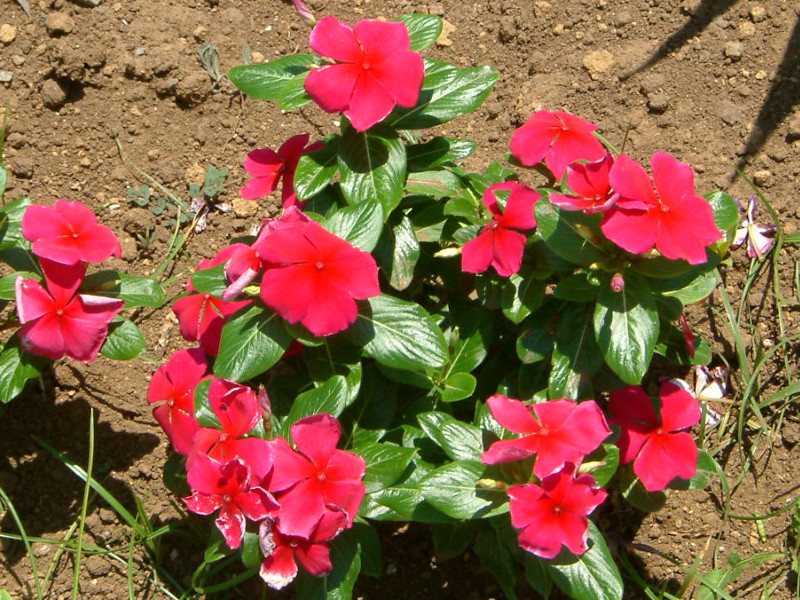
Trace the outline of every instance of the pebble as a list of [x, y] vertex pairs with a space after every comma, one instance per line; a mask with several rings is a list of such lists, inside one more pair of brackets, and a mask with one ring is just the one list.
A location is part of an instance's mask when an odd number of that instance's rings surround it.
[[767, 16], [766, 10], [763, 6], [757, 5], [750, 8], [749, 12], [751, 20], [755, 23], [761, 22], [765, 20]]
[[583, 59], [583, 65], [589, 72], [593, 79], [594, 78], [607, 71], [615, 64], [615, 59], [611, 52], [604, 50], [598, 50], [586, 54]]
[[13, 72], [9, 71], [0, 71], [0, 83], [9, 83], [12, 81], [13, 77]]
[[231, 202], [233, 211], [236, 216], [242, 218], [246, 218], [255, 216], [259, 210], [258, 202], [241, 198], [236, 198]]
[[67, 100], [67, 96], [66, 92], [57, 81], [50, 79], [46, 79], [42, 85], [41, 92], [44, 105], [48, 108], [56, 110], [63, 106]]
[[103, 0], [71, 0], [75, 3], [88, 8], [93, 8], [99, 6]]
[[251, 63], [254, 64], [259, 64], [264, 62], [265, 60], [265, 56], [261, 53], [257, 51], [253, 51], [251, 55]]
[[622, 27], [628, 24], [632, 21], [632, 14], [628, 11], [624, 10], [617, 13], [614, 17], [614, 25], [617, 27]]
[[653, 93], [648, 96], [648, 109], [653, 113], [660, 114], [666, 111], [669, 107], [671, 98], [667, 94], [661, 93]]
[[451, 34], [455, 32], [456, 28], [455, 25], [446, 19], [442, 19], [442, 30], [437, 40], [436, 41], [436, 45], [440, 47], [450, 47], [453, 43], [450, 37]]
[[74, 29], [75, 25], [74, 21], [68, 14], [60, 12], [52, 13], [46, 17], [45, 26], [51, 36], [57, 36], [71, 33]]
[[769, 170], [764, 169], [753, 172], [753, 181], [757, 186], [762, 187], [770, 187], [772, 183], [773, 174]]
[[733, 62], [735, 62], [741, 59], [744, 53], [744, 46], [742, 42], [734, 41], [729, 42], [725, 43], [724, 50], [724, 55], [728, 58]]
[[20, 55], [12, 55], [11, 59], [13, 64], [16, 66], [22, 66], [25, 62], [25, 57]]
[[31, 546], [32, 551], [35, 557], [40, 558], [46, 556], [51, 552], [52, 548], [51, 544], [39, 542], [34, 542]]
[[0, 27], [0, 42], [6, 45], [11, 44], [16, 38], [17, 33], [17, 29], [15, 26], [8, 24], [2, 24]]

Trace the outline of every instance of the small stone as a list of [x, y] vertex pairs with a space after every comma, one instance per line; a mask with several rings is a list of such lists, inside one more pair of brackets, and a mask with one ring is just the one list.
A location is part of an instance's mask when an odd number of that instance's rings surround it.
[[800, 424], [786, 420], [781, 431], [781, 435], [783, 442], [789, 446], [794, 446], [800, 443]]
[[769, 170], [764, 169], [753, 172], [753, 181], [757, 186], [762, 187], [770, 187], [772, 183], [772, 179], [773, 175]]
[[73, 19], [68, 14], [60, 12], [52, 13], [46, 17], [45, 26], [51, 36], [56, 36], [68, 34], [74, 30], [75, 24]]
[[615, 62], [614, 56], [608, 50], [598, 50], [586, 54], [583, 59], [583, 65], [589, 72], [592, 78], [596, 78], [601, 74], [611, 68]]
[[71, 0], [77, 4], [89, 8], [94, 8], [100, 5], [103, 0]]
[[744, 51], [744, 46], [742, 42], [734, 41], [730, 41], [725, 44], [724, 49], [724, 55], [728, 58], [733, 62], [736, 62], [742, 58]]
[[111, 570], [111, 566], [108, 560], [99, 555], [95, 554], [88, 557], [85, 564], [88, 572], [91, 577], [101, 577], [108, 574]]
[[36, 542], [31, 545], [32, 551], [35, 557], [40, 558], [46, 556], [52, 551], [52, 545], [47, 543], [40, 542]]
[[513, 40], [517, 35], [517, 26], [514, 17], [510, 16], [501, 17], [500, 24], [498, 33], [498, 37], [501, 43], [507, 43]]
[[150, 161], [154, 161], [158, 159], [160, 155], [159, 150], [157, 149], [152, 149], [147, 152], [147, 156]]
[[10, 83], [13, 79], [13, 72], [9, 71], [0, 71], [0, 83]]
[[565, 27], [563, 23], [559, 23], [555, 25], [553, 29], [553, 33], [558, 36], [563, 35], [565, 31]]
[[24, 158], [17, 158], [11, 169], [13, 174], [20, 179], [31, 179], [33, 176], [34, 168], [34, 164], [32, 160]]
[[8, 24], [2, 24], [0, 27], [0, 43], [7, 45], [12, 43], [16, 38], [17, 33], [17, 29], [15, 26]]
[[86, 168], [90, 167], [92, 165], [92, 161], [87, 157], [84, 157], [80, 159], [79, 163], [81, 167]]
[[755, 25], [748, 21], [742, 21], [738, 27], [739, 34], [743, 37], [751, 37], [755, 34], [756, 30]]
[[25, 62], [25, 57], [21, 55], [12, 55], [11, 59], [13, 64], [18, 67], [23, 65]]
[[439, 2], [435, 2], [437, 3], [432, 3], [428, 6], [428, 10], [429, 14], [434, 15], [441, 16], [445, 14], [445, 10], [443, 4]]
[[264, 62], [265, 61], [265, 57], [262, 53], [255, 51], [251, 53], [251, 63], [254, 64], [259, 64]]
[[192, 34], [196, 42], [202, 42], [207, 39], [208, 31], [204, 26], [199, 25], [193, 30]]
[[763, 6], [757, 5], [750, 8], [750, 12], [749, 10], [750, 18], [754, 23], [758, 23], [764, 21], [767, 16], [766, 10]]
[[656, 92], [665, 85], [666, 80], [663, 75], [656, 73], [651, 73], [644, 77], [640, 85], [640, 90], [642, 94], [649, 95]]
[[632, 16], [630, 12], [623, 9], [614, 15], [614, 25], [617, 27], [622, 27], [628, 24], [632, 21]]
[[237, 198], [232, 201], [232, 210], [237, 217], [244, 218], [254, 217], [258, 213], [259, 207], [258, 203], [254, 201], [241, 198]]
[[120, 241], [121, 253], [122, 259], [128, 262], [132, 262], [138, 258], [138, 244], [136, 239], [124, 232], [118, 235]]
[[442, 18], [442, 30], [437, 40], [436, 41], [436, 45], [442, 47], [448, 47], [452, 45], [452, 41], [450, 36], [456, 29], [455, 25], [446, 19]]
[[669, 107], [671, 98], [667, 94], [661, 93], [654, 93], [648, 96], [648, 108], [652, 113], [659, 114], [664, 113]]
[[56, 80], [52, 79], [48, 79], [43, 82], [41, 90], [44, 106], [53, 110], [57, 110], [63, 106], [67, 100], [67, 96], [66, 92]]
[[124, 213], [122, 226], [123, 230], [132, 236], [141, 235], [146, 235], [151, 232], [156, 228], [157, 222], [155, 215], [150, 211], [142, 207], [132, 207]]

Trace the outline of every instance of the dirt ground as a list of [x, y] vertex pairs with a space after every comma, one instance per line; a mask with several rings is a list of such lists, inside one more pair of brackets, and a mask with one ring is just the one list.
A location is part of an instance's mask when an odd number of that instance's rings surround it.
[[[241, 202], [237, 192], [247, 179], [241, 164], [248, 150], [277, 146], [289, 136], [309, 131], [316, 138], [334, 130], [334, 118], [312, 106], [284, 115], [275, 105], [243, 98], [225, 81], [215, 82], [200, 63], [197, 50], [206, 41], [216, 45], [221, 73], [241, 62], [248, 51], [253, 62], [307, 49], [308, 29], [283, 0], [33, 0], [29, 17], [14, 0], [0, 0], [0, 106], [9, 109], [6, 160], [11, 172], [7, 198], [26, 195], [39, 204], [62, 198], [87, 202], [122, 236], [124, 256], [109, 263], [133, 273], [150, 274], [164, 258], [169, 232], [160, 218], [125, 201], [128, 189], [147, 183], [143, 171], [186, 200], [190, 183], [201, 183], [207, 165], [231, 168], [223, 198], [234, 210], [211, 213], [208, 230], [191, 238], [187, 256], [177, 262], [169, 292], [176, 295], [191, 267], [276, 210], [274, 204]], [[477, 170], [506, 154], [511, 133], [537, 109], [567, 110], [597, 123], [606, 139], [645, 164], [654, 151], [667, 151], [695, 168], [700, 193], [721, 189], [746, 199], [752, 190], [734, 171], [737, 165], [761, 187], [780, 216], [786, 234], [797, 232], [800, 140], [800, 2], [793, 0], [335, 0], [309, 2], [319, 17], [330, 14], [351, 23], [363, 18], [390, 18], [409, 12], [440, 14], [446, 21], [444, 36], [424, 55], [466, 66], [493, 64], [502, 75], [487, 103], [474, 114], [439, 127], [437, 133], [476, 139], [479, 149], [466, 165]], [[148, 341], [147, 359], [120, 365], [101, 357], [91, 366], [59, 362], [42, 390], [35, 386], [4, 410], [0, 424], [0, 485], [15, 505], [30, 537], [63, 538], [78, 517], [83, 491], [81, 482], [38, 444], [33, 435], [86, 465], [90, 409], [96, 421], [95, 475], [129, 505], [134, 494], [156, 524], [177, 519], [160, 474], [170, 450], [145, 401], [147, 382], [158, 361], [184, 345], [171, 312], [167, 308], [136, 315]], [[726, 556], [783, 551], [791, 539], [788, 511], [763, 521], [721, 519], [722, 492], [718, 482], [708, 490], [672, 494], [665, 509], [653, 515], [606, 512], [598, 520], [616, 549], [626, 547], [646, 580], [677, 593], [686, 574], [666, 556], [704, 572], [727, 564]], [[473, 556], [438, 562], [425, 527], [399, 528], [382, 524], [385, 577], [358, 584], [357, 597], [480, 600], [503, 597], [498, 587]], [[800, 424], [796, 407], [775, 423], [773, 437], [750, 438], [757, 460], [732, 497], [729, 514], [753, 517], [781, 509], [799, 494]], [[126, 566], [99, 555], [86, 558], [79, 597], [90, 599], [127, 597]], [[736, 598], [758, 598], [766, 580], [774, 598], [792, 598], [793, 581], [779, 558], [748, 572], [727, 589]], [[744, 304], [756, 320], [745, 341], [768, 348], [779, 342], [769, 277], [762, 276]], [[29, 562], [20, 544], [4, 540], [0, 560], [0, 586], [17, 598], [34, 598]], [[709, 338], [717, 364], [730, 361], [737, 375], [731, 335], [713, 321], [722, 304], [718, 295], [692, 312], [692, 325]], [[800, 334], [796, 284], [797, 246], [786, 245], [780, 257], [786, 335]], [[64, 558], [54, 563], [55, 545], [34, 543], [41, 576], [54, 564], [48, 598], [67, 598], [72, 590], [72, 563]], [[95, 500], [87, 519], [88, 541], [109, 541], [125, 533], [114, 512]], [[165, 564], [185, 583], [200, 559], [202, 549], [181, 545], [170, 550]], [[735, 307], [741, 301], [748, 260], [740, 248], [725, 271], [725, 288]], [[787, 384], [783, 359], [796, 364], [797, 343], [777, 352], [764, 385], [773, 391]], [[743, 471], [736, 450], [721, 457], [731, 482]], [[164, 597], [140, 576], [134, 581], [138, 598]], [[628, 597], [640, 597], [638, 585], [626, 575]], [[0, 531], [17, 532], [6, 513]], [[770, 215], [762, 206], [757, 218], [768, 223]], [[718, 408], [735, 413], [736, 405], [722, 404]]]

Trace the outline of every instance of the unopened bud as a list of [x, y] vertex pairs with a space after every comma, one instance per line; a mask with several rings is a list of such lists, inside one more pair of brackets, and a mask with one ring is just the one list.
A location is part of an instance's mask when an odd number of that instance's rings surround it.
[[316, 19], [311, 9], [307, 6], [303, 0], [293, 0], [294, 6], [298, 14], [303, 22], [310, 26], [314, 25], [316, 23]]
[[481, 489], [496, 490], [502, 490], [506, 489], [507, 485], [505, 482], [497, 480], [486, 478], [488, 479], [479, 479], [476, 483], [476, 487]]
[[623, 277], [621, 273], [615, 273], [611, 280], [610, 285], [611, 290], [616, 293], [622, 292], [625, 288], [625, 282]]
[[261, 410], [267, 437], [270, 437], [272, 428], [271, 417], [272, 416], [271, 403], [264, 384], [260, 384], [257, 395], [257, 400], [260, 410]]

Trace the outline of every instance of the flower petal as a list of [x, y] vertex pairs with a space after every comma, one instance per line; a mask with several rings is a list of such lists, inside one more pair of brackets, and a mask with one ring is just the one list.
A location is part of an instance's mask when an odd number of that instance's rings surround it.
[[297, 449], [319, 468], [324, 469], [335, 450], [342, 433], [341, 428], [338, 421], [328, 413], [324, 413], [304, 418], [296, 422], [291, 428], [291, 435]]
[[309, 37], [309, 46], [320, 55], [339, 61], [357, 63], [361, 60], [363, 53], [353, 28], [332, 16], [327, 16], [318, 22], [312, 30]]

